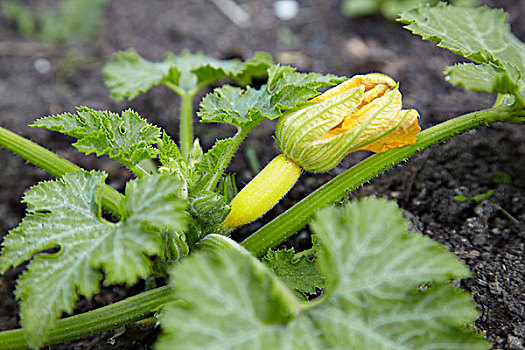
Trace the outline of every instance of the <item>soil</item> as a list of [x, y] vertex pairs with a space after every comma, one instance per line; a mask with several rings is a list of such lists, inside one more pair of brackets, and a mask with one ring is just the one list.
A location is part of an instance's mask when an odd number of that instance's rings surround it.
[[[194, 52], [199, 50], [217, 58], [251, 58], [256, 51], [268, 51], [281, 63], [294, 65], [301, 70], [350, 76], [358, 73], [383, 72], [399, 81], [406, 108], [417, 108], [421, 115], [420, 125], [424, 128], [468, 112], [489, 107], [494, 101], [494, 96], [464, 91], [444, 82], [442, 73], [445, 66], [458, 62], [460, 58], [409, 33], [398, 24], [379, 17], [349, 18], [342, 16], [339, 9], [340, 1], [302, 0], [299, 14], [289, 22], [275, 17], [272, 0], [251, 0], [237, 1], [251, 18], [241, 24], [231, 11], [221, 12], [215, 2], [202, 0], [186, 1], [157, 0], [137, 1], [111, 0], [104, 14], [100, 39], [90, 42], [59, 45], [41, 43], [21, 36], [13, 24], [0, 15], [0, 125], [43, 145], [87, 169], [99, 168], [108, 171], [110, 185], [120, 189], [131, 175], [114, 162], [105, 158], [85, 157], [70, 146], [72, 139], [53, 133], [26, 127], [37, 117], [72, 110], [79, 105], [118, 111], [129, 106], [173, 135], [177, 132], [178, 99], [166, 88], [157, 87], [133, 100], [117, 103], [111, 100], [101, 75], [102, 66], [114, 52], [133, 47], [145, 58], [158, 62], [167, 51], [177, 53], [186, 48]], [[493, 349], [525, 349], [525, 223], [525, 126], [495, 125], [476, 130], [429, 149], [380, 176], [351, 194], [351, 198], [372, 195], [397, 200], [413, 227], [443, 244], [472, 270], [474, 276], [457, 283], [470, 293], [479, 306], [480, 316], [475, 325], [493, 344]], [[51, 177], [0, 148], [0, 236], [15, 227], [23, 217], [25, 208], [20, 202], [23, 192], [39, 181]], [[55, 349], [151, 349], [158, 332], [150, 327], [134, 326], [51, 347]], [[240, 230], [234, 236], [242, 238], [340, 172], [367, 156], [366, 151], [349, 155], [331, 174], [305, 174], [289, 195], [261, 220]], [[279, 153], [270, 141], [274, 123], [266, 122], [254, 131], [229, 168], [236, 173], [240, 188], [253, 176], [244, 157], [246, 147], [253, 147], [262, 165]], [[0, 276], [0, 331], [19, 327], [18, 308], [13, 293], [20, 267]], [[117, 286], [105, 288], [91, 300], [80, 300], [75, 312], [79, 313], [111, 303], [142, 291], [144, 286], [140, 284], [132, 288]], [[501, 1], [487, 2], [492, 7], [503, 7], [510, 15], [509, 21], [516, 36], [525, 42], [525, 0]], [[221, 126], [197, 125], [196, 132], [206, 149], [217, 139], [231, 136], [233, 129]], [[454, 200], [457, 195], [470, 196], [495, 191], [490, 200], [479, 202]], [[307, 244], [308, 236], [306, 228], [286, 243], [299, 248]], [[53, 6], [57, 1], [32, 1], [24, 1], [35, 9], [43, 4]]]

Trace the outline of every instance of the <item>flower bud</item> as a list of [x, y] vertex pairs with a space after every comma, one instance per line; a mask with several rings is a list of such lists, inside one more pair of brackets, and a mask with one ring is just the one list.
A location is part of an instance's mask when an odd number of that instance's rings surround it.
[[420, 130], [417, 120], [419, 115], [416, 110], [402, 110], [401, 96], [396, 82], [386, 75], [378, 74], [357, 75], [313, 99], [304, 107], [293, 111], [280, 118], [276, 127], [276, 143], [287, 157], [307, 171], [318, 172], [328, 171], [337, 165], [348, 153], [359, 150], [367, 150], [379, 153], [393, 148], [414, 144], [416, 140], [416, 135]]

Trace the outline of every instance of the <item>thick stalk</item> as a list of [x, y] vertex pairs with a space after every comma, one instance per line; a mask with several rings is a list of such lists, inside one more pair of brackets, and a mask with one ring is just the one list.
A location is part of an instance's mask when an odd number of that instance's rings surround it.
[[413, 145], [390, 150], [384, 153], [374, 155], [359, 163], [333, 179], [305, 198], [300, 202], [257, 231], [241, 243], [247, 250], [258, 256], [265, 254], [267, 250], [278, 245], [290, 237], [309, 222], [317, 210], [336, 202], [355, 189], [386, 170], [408, 158], [414, 154], [454, 136], [476, 128], [480, 126], [498, 122], [504, 122], [525, 123], [525, 110], [506, 106], [472, 113], [450, 120], [425, 130], [418, 134], [417, 142]]
[[180, 95], [181, 99], [180, 128], [179, 126], [179, 140], [180, 144], [181, 154], [184, 160], [188, 160], [189, 153], [193, 143], [193, 100], [194, 94], [192, 93], [186, 92]]
[[166, 81], [162, 83], [175, 93], [180, 96], [181, 100], [179, 123], [179, 145], [183, 159], [187, 161], [193, 142], [193, 99], [200, 90], [205, 86], [199, 85], [187, 90], [177, 85], [170, 81]]
[[[156, 309], [174, 300], [171, 287], [163, 287], [145, 292], [101, 308], [81, 314], [63, 319], [57, 321], [55, 327], [46, 334], [43, 346], [47, 346], [87, 337], [88, 336], [117, 328], [143, 319], [150, 316]], [[23, 329], [12, 330], [0, 332], [0, 349], [28, 349], [29, 347], [24, 337]]]
[[[0, 146], [10, 151], [54, 176], [58, 178], [64, 174], [81, 170], [81, 168], [41, 146], [6, 129], [0, 127]], [[104, 185], [102, 197], [102, 206], [107, 210], [117, 217], [121, 216], [119, 205], [120, 201], [123, 196], [117, 191], [107, 185]]]

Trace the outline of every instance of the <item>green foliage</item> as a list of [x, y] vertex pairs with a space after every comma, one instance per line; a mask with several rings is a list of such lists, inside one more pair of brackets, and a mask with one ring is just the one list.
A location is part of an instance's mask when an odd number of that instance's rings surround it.
[[[157, 345], [159, 349], [356, 349], [489, 349], [488, 343], [464, 327], [478, 316], [475, 306], [468, 294], [454, 288], [448, 281], [452, 279], [468, 277], [471, 272], [439, 244], [417, 233], [409, 233], [401, 212], [393, 203], [378, 199], [369, 198], [348, 204], [341, 209], [333, 207], [320, 211], [311, 226], [320, 242], [321, 249], [315, 263], [326, 279], [324, 297], [309, 303], [300, 303], [279, 280], [239, 246], [231, 243], [233, 249], [220, 249], [213, 253], [202, 253], [186, 259], [173, 268], [171, 282], [177, 297], [185, 301], [184, 305], [172, 305], [166, 311], [161, 321], [164, 332]], [[281, 252], [276, 255], [289, 255]]]
[[47, 8], [40, 8], [38, 11], [34, 12], [27, 6], [17, 1], [6, 1], [2, 3], [2, 11], [5, 16], [15, 22], [23, 35], [36, 38], [44, 41], [55, 42], [62, 42], [76, 40], [76, 39], [87, 40], [95, 37], [99, 30], [102, 14], [108, 0], [61, 0], [58, 9], [54, 10]]
[[[121, 203], [123, 216], [120, 222], [113, 224], [102, 218], [100, 201], [105, 174], [97, 171], [87, 172], [66, 173], [60, 180], [42, 182], [28, 191], [24, 198], [28, 208], [28, 214], [21, 224], [5, 237], [0, 258], [0, 273], [31, 259], [28, 269], [20, 277], [16, 291], [17, 298], [21, 300], [21, 320], [27, 338], [31, 346], [38, 347], [43, 343], [46, 330], [50, 329], [62, 312], [71, 313], [80, 294], [89, 298], [99, 290], [103, 271], [105, 275], [105, 284], [125, 283], [130, 285], [150, 275], [152, 264], [148, 256], [159, 255], [162, 250], [159, 232], [165, 229], [176, 231], [184, 229], [187, 222], [184, 202], [174, 196], [180, 185], [178, 181], [165, 175], [150, 176], [129, 182], [126, 188], [126, 194]], [[49, 253], [48, 249], [55, 247], [61, 249], [56, 253]]]
[[196, 164], [196, 168], [204, 173], [209, 174], [213, 174], [219, 171], [221, 164], [221, 160], [224, 155], [233, 144], [233, 138], [229, 138], [227, 139], [217, 140], [213, 147], [204, 155], [201, 161]]
[[225, 123], [241, 127], [249, 127], [256, 124], [265, 118], [274, 119], [281, 115], [280, 111], [271, 104], [270, 97], [265, 85], [259, 89], [255, 89], [248, 86], [246, 89], [239, 88], [226, 85], [216, 89], [205, 97], [201, 102], [198, 114], [201, 118], [201, 122], [216, 122]]
[[[440, 0], [344, 0], [341, 6], [341, 9], [344, 14], [348, 16], [363, 16], [372, 15], [378, 13], [382, 14], [385, 18], [393, 20], [403, 11], [425, 4], [436, 5]], [[457, 6], [473, 7], [479, 5], [480, 0], [450, 0], [448, 2]]]
[[500, 171], [495, 171], [492, 178], [493, 183], [497, 185], [500, 184], [510, 184], [512, 183], [512, 179], [511, 176], [504, 172]]
[[120, 115], [107, 111], [99, 111], [84, 107], [79, 107], [76, 114], [67, 113], [43, 118], [36, 120], [31, 126], [60, 132], [78, 138], [77, 142], [73, 144], [78, 150], [86, 154], [94, 153], [98, 156], [107, 155], [128, 167], [132, 167], [144, 159], [156, 158], [158, 151], [154, 146], [159, 140], [161, 130], [157, 127], [149, 124], [136, 113], [129, 108]]
[[179, 196], [187, 200], [189, 204], [189, 212], [194, 220], [189, 229], [188, 238], [190, 245], [194, 246], [205, 236], [212, 233], [220, 233], [225, 232], [222, 223], [230, 210], [229, 202], [236, 192], [231, 183], [230, 176], [226, 175], [222, 177], [222, 184], [217, 191], [204, 189], [210, 177], [218, 171], [217, 162], [223, 152], [230, 144], [225, 140], [219, 140], [214, 147], [204, 154], [197, 139], [190, 153], [189, 162], [184, 161], [175, 142], [164, 133], [162, 139], [159, 143], [159, 158], [163, 166], [158, 170], [162, 173], [167, 173], [178, 178], [183, 184], [179, 192]]
[[339, 84], [347, 80], [347, 77], [341, 77], [330, 74], [324, 75], [317, 73], [302, 73], [296, 72], [296, 69], [288, 66], [274, 65], [268, 71], [268, 88], [271, 93], [270, 101], [274, 108], [281, 109], [291, 109], [305, 103], [312, 98], [320, 94], [317, 89], [329, 87]]
[[3, 1], [1, 9], [3, 14], [6, 18], [11, 20], [15, 22], [21, 34], [25, 36], [30, 36], [34, 34], [36, 30], [36, 25], [34, 17], [31, 9], [27, 6], [19, 2], [15, 1]]
[[315, 295], [317, 290], [322, 290], [324, 285], [324, 278], [319, 274], [314, 260], [304, 255], [297, 258], [293, 249], [284, 249], [282, 250], [270, 251], [263, 259], [264, 264], [291, 289], [297, 291], [300, 297], [304, 298], [304, 294]]
[[508, 16], [503, 10], [492, 9], [485, 7], [473, 9], [454, 7], [441, 4], [435, 7], [422, 7], [411, 10], [402, 14], [399, 21], [407, 25], [404, 27], [426, 40], [436, 41], [438, 45], [477, 63], [458, 64], [447, 68], [448, 79], [452, 84], [463, 86], [467, 89], [492, 93], [511, 94], [518, 100], [521, 105], [525, 107], [525, 44], [513, 35], [507, 22]]
[[244, 84], [250, 83], [252, 78], [264, 75], [266, 67], [272, 63], [271, 56], [265, 53], [258, 53], [252, 58], [244, 62], [237, 59], [227, 60], [218, 60], [200, 53], [193, 54], [186, 50], [177, 56], [171, 53], [167, 54], [164, 61], [155, 63], [146, 60], [139, 56], [135, 50], [132, 49], [116, 53], [106, 65], [103, 72], [106, 86], [111, 89], [113, 99], [119, 101], [125, 98], [132, 99], [156, 85], [163, 84], [180, 94], [185, 93], [190, 93], [194, 94], [209, 84], [223, 78], [230, 77]]
[[171, 306], [165, 310], [161, 323], [166, 333], [158, 341], [156, 349], [169, 349], [278, 349], [284, 329], [281, 325], [288, 322], [298, 311], [298, 302], [284, 285], [257, 261], [246, 252], [242, 253], [235, 250], [221, 250], [219, 254], [196, 254], [182, 261], [172, 272], [171, 285], [176, 287], [176, 295], [187, 302], [183, 307]]
[[306, 103], [313, 97], [320, 94], [317, 89], [324, 87], [329, 87], [341, 83], [348, 78], [331, 75], [323, 75], [316, 73], [297, 73], [294, 68], [287, 66], [273, 65], [268, 70], [268, 84], [256, 89], [249, 87], [245, 89], [229, 86], [224, 86], [216, 89], [202, 100], [198, 114], [203, 122], [215, 122], [231, 124], [243, 128], [252, 127], [264, 119], [275, 119], [281, 116], [284, 110], [291, 109]]
[[493, 196], [494, 192], [495, 191], [491, 189], [484, 193], [475, 195], [474, 196], [470, 198], [465, 196], [459, 195], [461, 196], [453, 196], [454, 200], [461, 201], [471, 201], [477, 203], [479, 203], [488, 200]]

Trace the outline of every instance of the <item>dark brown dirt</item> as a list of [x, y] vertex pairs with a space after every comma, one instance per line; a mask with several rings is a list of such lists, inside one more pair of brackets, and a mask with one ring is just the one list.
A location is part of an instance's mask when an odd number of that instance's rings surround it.
[[[102, 81], [101, 68], [113, 52], [133, 47], [147, 59], [159, 61], [168, 50], [178, 54], [182, 49], [199, 50], [217, 58], [250, 57], [257, 51], [268, 51], [281, 63], [296, 65], [300, 70], [347, 75], [377, 71], [389, 74], [400, 82], [405, 107], [419, 109], [424, 128], [458, 115], [488, 107], [493, 103], [493, 96], [465, 91], [448, 85], [442, 78], [442, 69], [460, 58], [403, 30], [400, 25], [377, 17], [351, 19], [341, 16], [338, 6], [341, 1], [303, 0], [299, 15], [291, 21], [281, 21], [274, 16], [272, 0], [238, 1], [252, 18], [244, 28], [235, 24], [211, 2], [203, 0], [187, 1], [152, 0], [135, 2], [112, 0], [104, 15], [101, 40], [79, 45], [44, 45], [22, 37], [11, 23], [0, 15], [0, 125], [32, 139], [85, 168], [101, 168], [110, 173], [110, 183], [120, 189], [130, 175], [111, 160], [85, 157], [70, 146], [71, 139], [55, 134], [26, 127], [37, 117], [72, 110], [78, 105], [115, 110], [131, 107], [172, 134], [176, 134], [178, 99], [163, 87], [158, 87], [130, 102], [114, 103]], [[375, 179], [352, 194], [357, 197], [371, 194], [396, 199], [416, 228], [446, 246], [471, 268], [474, 277], [461, 281], [461, 286], [472, 293], [482, 313], [475, 325], [494, 344], [493, 349], [525, 349], [525, 264], [523, 258], [525, 251], [525, 139], [523, 126], [497, 125], [483, 128], [434, 147]], [[0, 232], [5, 233], [18, 224], [25, 213], [19, 199], [28, 187], [50, 176], [0, 148]], [[50, 348], [55, 349], [149, 349], [155, 340], [155, 330], [130, 327]], [[329, 174], [306, 174], [284, 200], [260, 221], [245, 228], [236, 234], [240, 239], [335, 175], [365, 157], [368, 153], [356, 153], [347, 157], [344, 162]], [[0, 276], [0, 331], [19, 327], [17, 306], [13, 293], [19, 268]], [[274, 124], [267, 122], [253, 132], [245, 145], [255, 146], [260, 162], [265, 165], [279, 151], [269, 142]], [[75, 312], [87, 311], [140, 292], [142, 285], [129, 289], [122, 287], [106, 288], [91, 301], [81, 300]], [[490, 1], [492, 7], [504, 7], [509, 13], [513, 31], [521, 40], [525, 40], [525, 0]], [[232, 135], [233, 129], [198, 124], [196, 131], [206, 149], [217, 139]], [[239, 187], [254, 175], [247, 169], [242, 148], [230, 169], [238, 173]], [[458, 195], [472, 196], [493, 189], [494, 194], [490, 201], [478, 203], [457, 201], [452, 198]], [[66, 53], [75, 48], [91, 58], [82, 62], [68, 59]], [[40, 74], [33, 66], [39, 57], [50, 62], [50, 71]], [[498, 171], [507, 174], [512, 182], [505, 184], [493, 180]], [[303, 231], [290, 244], [300, 247], [308, 240]], [[25, 1], [33, 6], [41, 3], [52, 4], [57, 1]]]

